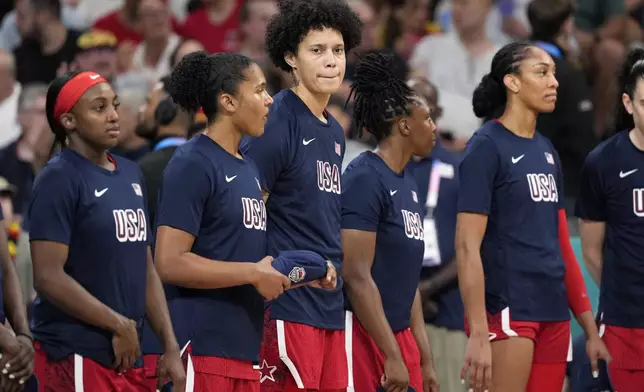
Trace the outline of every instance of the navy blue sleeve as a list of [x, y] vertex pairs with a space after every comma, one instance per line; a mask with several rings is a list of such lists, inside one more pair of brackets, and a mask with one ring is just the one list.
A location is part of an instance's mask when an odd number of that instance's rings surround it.
[[563, 174], [561, 162], [558, 152], [553, 147], [555, 164], [556, 166], [556, 172], [557, 174], [556, 181], [558, 200], [558, 209], [566, 209], [565, 202], [565, 194]]
[[46, 167], [40, 174], [35, 182], [32, 196], [28, 210], [28, 217], [30, 228], [30, 241], [51, 241], [69, 245], [72, 235], [77, 208], [79, 203], [80, 191], [75, 173], [67, 170], [62, 165]]
[[458, 212], [469, 212], [485, 214], [489, 214], [491, 205], [496, 176], [499, 169], [499, 160], [498, 153], [493, 141], [486, 136], [482, 135], [474, 135], [470, 141], [466, 149], [464, 158], [459, 165], [459, 183]]
[[605, 207], [603, 195], [603, 185], [596, 154], [591, 153], [587, 158], [581, 170], [580, 187], [579, 195], [576, 202], [575, 214], [578, 218], [600, 222], [606, 220]]
[[257, 138], [247, 138], [240, 147], [241, 151], [252, 159], [255, 163], [260, 174], [262, 185], [270, 192], [280, 174], [288, 166], [290, 151], [289, 135], [292, 127], [294, 126], [289, 113], [284, 109], [269, 114], [267, 123], [262, 136]]
[[344, 175], [346, 179], [341, 199], [342, 206], [341, 225], [341, 229], [352, 229], [373, 232], [377, 232], [380, 219], [386, 207], [386, 197], [380, 184], [379, 179], [376, 173], [359, 168], [357, 172], [350, 172]]
[[189, 233], [196, 237], [199, 233], [203, 214], [208, 200], [214, 189], [213, 185], [215, 181], [207, 171], [208, 163], [201, 160], [199, 155], [174, 157], [169, 163], [164, 172], [160, 193], [158, 210], [156, 217], [156, 227], [167, 226]]

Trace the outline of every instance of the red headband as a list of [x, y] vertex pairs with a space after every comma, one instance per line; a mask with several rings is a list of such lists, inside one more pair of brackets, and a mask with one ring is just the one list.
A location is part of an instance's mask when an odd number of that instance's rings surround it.
[[100, 83], [107, 82], [105, 79], [95, 72], [82, 72], [75, 76], [63, 85], [57, 97], [54, 109], [54, 117], [56, 121], [60, 121], [60, 116], [65, 113], [69, 112], [87, 90], [93, 86]]

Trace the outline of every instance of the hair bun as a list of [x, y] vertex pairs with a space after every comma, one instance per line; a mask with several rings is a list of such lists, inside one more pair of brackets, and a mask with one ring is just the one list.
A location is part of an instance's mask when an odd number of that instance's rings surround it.
[[170, 75], [166, 88], [175, 103], [188, 111], [197, 111], [207, 100], [207, 93], [211, 64], [210, 57], [203, 51], [187, 54], [177, 65]]
[[505, 88], [495, 79], [490, 74], [486, 74], [474, 91], [472, 101], [473, 108], [475, 115], [479, 118], [487, 118], [491, 116], [493, 112], [497, 109], [500, 103], [505, 102]]

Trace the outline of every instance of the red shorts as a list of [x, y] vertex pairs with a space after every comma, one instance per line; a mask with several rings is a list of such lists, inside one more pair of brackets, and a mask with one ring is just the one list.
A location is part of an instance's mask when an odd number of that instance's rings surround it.
[[40, 349], [40, 345], [36, 342], [35, 347], [36, 351], [35, 355], [34, 372], [39, 382], [39, 392], [58, 392], [112, 392], [116, 391], [123, 392], [138, 392], [148, 390], [145, 380], [143, 368], [131, 369], [119, 375], [115, 370], [106, 367], [94, 361], [76, 354], [59, 361], [52, 361], [48, 359], [45, 352]]
[[259, 373], [250, 361], [241, 360], [211, 356], [193, 356], [191, 353], [192, 349], [191, 345], [187, 345], [187, 347], [183, 354], [184, 364], [186, 371], [186, 392], [191, 392], [195, 391], [202, 392], [259, 392]]
[[147, 354], [143, 356], [144, 370], [145, 379], [148, 386], [148, 391], [156, 392], [157, 380], [156, 373], [157, 365], [160, 355], [158, 354]]
[[[509, 308], [505, 308], [504, 310], [494, 315], [488, 313], [488, 323], [490, 342], [507, 339], [511, 337], [522, 337], [530, 339], [534, 342], [533, 364], [566, 363], [572, 359], [572, 341], [570, 333], [570, 321], [558, 322], [541, 322], [519, 321], [512, 320]], [[465, 324], [466, 332], [469, 337], [469, 327], [467, 321]]]
[[348, 381], [347, 368], [347, 360], [345, 348], [345, 333], [341, 330], [326, 330], [301, 324], [278, 320], [271, 320], [266, 311], [260, 364], [259, 368], [260, 372], [261, 392], [268, 392], [286, 391], [293, 389], [330, 390], [346, 390]]
[[[614, 369], [635, 370], [644, 370], [644, 329], [638, 328], [627, 328], [601, 324], [599, 328], [600, 334], [613, 359], [609, 366]], [[622, 388], [619, 388], [620, 392]]]
[[[381, 384], [381, 378], [384, 372], [384, 356], [371, 337], [361, 324], [353, 312], [346, 312], [346, 328], [347, 340], [351, 348], [347, 350], [348, 366], [350, 371], [349, 378], [349, 391], [375, 391]], [[420, 361], [420, 353], [410, 328], [394, 333], [410, 377], [410, 386], [417, 391], [423, 391], [423, 380]]]

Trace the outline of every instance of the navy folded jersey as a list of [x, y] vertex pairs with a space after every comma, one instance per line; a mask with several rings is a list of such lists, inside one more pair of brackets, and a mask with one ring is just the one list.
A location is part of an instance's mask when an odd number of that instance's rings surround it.
[[[64, 268], [65, 272], [105, 305], [142, 326], [145, 313], [147, 250], [150, 237], [148, 228], [146, 200], [144, 196], [142, 175], [136, 164], [120, 157], [113, 157], [116, 167], [112, 172], [96, 165], [72, 150], [65, 149], [50, 160], [35, 180], [32, 199], [29, 207], [30, 241], [51, 241], [69, 245], [68, 258]], [[114, 359], [111, 333], [85, 323], [64, 312], [40, 293], [34, 303], [32, 328], [33, 334], [51, 359], [58, 360], [75, 353], [92, 359], [106, 366], [112, 366]]]
[[458, 211], [463, 212], [484, 214], [488, 216], [488, 223], [481, 247], [481, 254], [485, 277], [486, 305], [488, 312], [495, 314], [509, 307], [512, 320], [541, 322], [569, 320], [569, 314], [564, 280], [565, 268], [558, 237], [559, 220], [558, 211], [563, 208], [564, 198], [560, 162], [551, 142], [537, 132], [533, 138], [522, 138], [511, 132], [497, 121], [490, 121], [483, 125], [471, 138], [466, 149], [464, 158], [459, 167], [459, 188]]
[[[296, 94], [289, 90], [283, 90], [274, 97], [264, 135], [258, 138], [244, 140], [241, 149], [255, 161], [263, 179], [265, 188], [270, 193], [266, 205], [268, 219], [267, 224], [268, 253], [275, 257], [283, 250], [310, 250], [333, 262], [339, 274], [341, 251], [340, 231], [341, 197], [341, 171], [345, 142], [343, 129], [337, 121], [327, 113], [327, 123], [320, 121]], [[307, 286], [287, 291], [271, 303], [271, 318], [331, 329], [344, 329], [344, 310], [341, 279], [335, 291]]]
[[[421, 273], [421, 279], [427, 279], [456, 260], [454, 243], [455, 239], [457, 207], [459, 185], [458, 178], [458, 166], [462, 158], [462, 153], [450, 152], [437, 143], [433, 149], [431, 157], [417, 162], [411, 161], [409, 167], [411, 172], [417, 182], [419, 190], [419, 201], [424, 207], [423, 223], [425, 236], [425, 251], [423, 263], [424, 267]], [[452, 330], [464, 330], [464, 310], [458, 287], [458, 283], [456, 279], [434, 297], [438, 307], [438, 313], [431, 323]]]
[[361, 154], [350, 163], [343, 175], [342, 214], [342, 229], [352, 229], [377, 233], [375, 252], [371, 271], [372, 277], [380, 293], [383, 309], [393, 332], [404, 330], [410, 326], [411, 309], [420, 277], [424, 247], [424, 237], [422, 221], [423, 207], [419, 202], [417, 186], [414, 178], [407, 169], [401, 174], [393, 172], [380, 157], [372, 152], [368, 151]]
[[[163, 175], [156, 226], [168, 226], [191, 234], [196, 238], [190, 252], [210, 260], [241, 262], [259, 262], [266, 254], [266, 212], [257, 170], [253, 162], [246, 157], [240, 159], [230, 154], [206, 135], [200, 134], [176, 149]], [[263, 330], [264, 299], [251, 284], [235, 287], [216, 289], [201, 289], [177, 288], [178, 296], [172, 299], [172, 309], [179, 309], [183, 321], [173, 316], [174, 324], [178, 326], [181, 346], [190, 340], [193, 355], [213, 356], [253, 361], [258, 360]]]
[[602, 320], [605, 324], [625, 327], [644, 328], [644, 309], [642, 305], [644, 298], [644, 152], [636, 148], [630, 140], [628, 131], [622, 131], [599, 145], [589, 154], [582, 169], [581, 188], [576, 207], [576, 216], [585, 220], [605, 222], [606, 228], [603, 257], [599, 308], [603, 314]]

